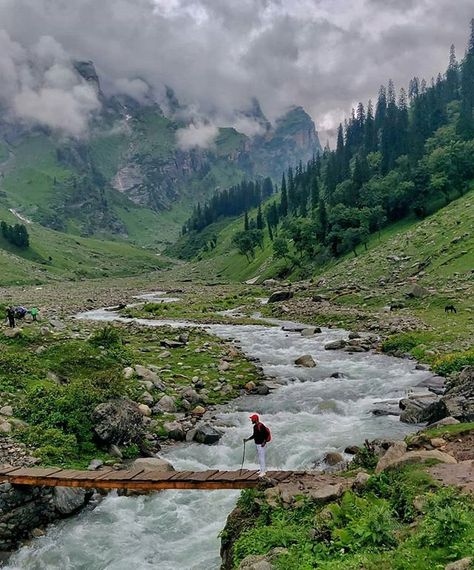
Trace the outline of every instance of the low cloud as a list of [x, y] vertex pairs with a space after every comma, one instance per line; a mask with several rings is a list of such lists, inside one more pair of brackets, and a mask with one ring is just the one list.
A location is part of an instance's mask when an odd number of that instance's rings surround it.
[[59, 43], [51, 37], [43, 36], [28, 49], [13, 41], [4, 30], [0, 30], [0, 75], [3, 79], [0, 83], [0, 101], [6, 109], [11, 118], [33, 124], [39, 124], [79, 138], [87, 132], [89, 117], [101, 107], [94, 87], [86, 83], [74, 70], [69, 56]]
[[178, 129], [176, 132], [176, 139], [179, 147], [183, 150], [188, 150], [192, 148], [199, 148], [206, 149], [212, 147], [219, 132], [219, 128], [212, 124], [205, 124], [200, 122], [189, 124], [189, 127]]

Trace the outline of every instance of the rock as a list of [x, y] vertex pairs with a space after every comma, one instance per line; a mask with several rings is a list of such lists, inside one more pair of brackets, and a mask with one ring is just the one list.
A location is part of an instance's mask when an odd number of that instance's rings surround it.
[[201, 397], [193, 388], [189, 387], [183, 392], [182, 397], [186, 399], [190, 404], [195, 405], [202, 401]]
[[54, 487], [53, 492], [53, 504], [56, 511], [63, 515], [69, 515], [80, 509], [87, 501], [87, 494], [85, 489], [65, 487]]
[[168, 438], [177, 441], [182, 441], [186, 439], [186, 434], [184, 429], [180, 422], [164, 422], [163, 426], [167, 433]]
[[131, 367], [127, 367], [125, 368], [124, 368], [122, 373], [125, 379], [129, 379], [133, 376], [134, 372], [134, 369]]
[[197, 415], [203, 415], [206, 411], [204, 407], [202, 406], [197, 406], [192, 410], [192, 414]]
[[158, 356], [161, 358], [167, 358], [171, 357], [171, 352], [167, 351], [162, 351]]
[[262, 285], [265, 287], [275, 287], [279, 285], [279, 281], [278, 281], [274, 279], [267, 279], [263, 281]]
[[230, 363], [224, 360], [222, 360], [219, 362], [218, 369], [220, 372], [224, 372], [230, 369]]
[[145, 391], [140, 397], [140, 402], [149, 406], [154, 404], [154, 399], [152, 395], [147, 391]]
[[167, 472], [176, 471], [172, 464], [168, 461], [162, 458], [154, 457], [150, 458], [139, 458], [135, 460], [132, 464], [131, 468], [141, 468], [147, 471], [163, 471]]
[[[391, 451], [394, 446], [393, 445], [379, 461], [374, 472], [379, 473], [387, 469], [399, 467], [411, 463], [423, 463], [427, 461], [434, 460], [444, 463], [453, 464], [457, 463], [456, 459], [450, 455], [437, 450], [420, 450], [405, 452], [402, 451], [402, 446], [398, 446], [396, 450], [391, 453]], [[395, 442], [399, 444], [402, 442]]]
[[351, 455], [356, 455], [360, 450], [361, 449], [357, 446], [349, 446], [345, 448], [344, 453]]
[[177, 411], [177, 407], [175, 401], [171, 396], [165, 395], [159, 400], [157, 405], [162, 412], [170, 413], [174, 413]]
[[34, 538], [39, 538], [46, 535], [45, 531], [39, 528], [36, 528], [31, 531], [31, 536]]
[[244, 389], [248, 391], [252, 391], [256, 389], [256, 385], [253, 381], [249, 381], [244, 385]]
[[185, 344], [184, 342], [167, 339], [163, 339], [165, 340], [160, 341], [160, 345], [165, 348], [171, 349], [182, 348], [186, 345]]
[[472, 557], [467, 557], [448, 564], [445, 568], [445, 570], [469, 570], [472, 568], [472, 564], [474, 560]]
[[146, 404], [141, 403], [138, 406], [140, 412], [143, 416], [148, 417], [152, 415], [152, 412], [149, 406]]
[[345, 347], [346, 347], [347, 343], [342, 339], [338, 340], [332, 341], [326, 344], [325, 343], [324, 349], [327, 350], [339, 350]]
[[326, 297], [322, 295], [317, 294], [312, 296], [311, 301], [317, 303], [321, 303], [327, 301], [327, 299]]
[[335, 372], [331, 374], [330, 377], [333, 378], [339, 379], [346, 378], [346, 375], [344, 373], [340, 372]]
[[417, 284], [413, 284], [410, 290], [407, 294], [407, 297], [412, 298], [423, 298], [429, 295], [430, 294], [429, 290]]
[[386, 467], [403, 456], [407, 451], [407, 444], [403, 441], [397, 441], [393, 443], [393, 444], [379, 460], [375, 470], [376, 473], [383, 471]]
[[197, 442], [202, 444], [211, 445], [217, 443], [222, 436], [222, 433], [207, 423], [197, 428], [193, 438]]
[[358, 339], [360, 338], [360, 334], [356, 332], [350, 332], [348, 336], [349, 339], [351, 340]]
[[432, 376], [417, 384], [417, 387], [421, 387], [426, 388], [432, 392], [438, 395], [444, 394], [445, 390], [445, 386], [446, 378], [439, 376]]
[[369, 474], [363, 471], [362, 471], [358, 473], [357, 474], [353, 484], [354, 488], [358, 490], [364, 488], [370, 478]]
[[344, 458], [340, 453], [336, 452], [327, 452], [324, 457], [324, 461], [327, 465], [332, 466], [333, 466], [344, 461]]
[[316, 367], [316, 363], [311, 355], [304, 355], [297, 358], [294, 363], [298, 366], [300, 366], [308, 368], [312, 368]]
[[7, 416], [13, 416], [13, 410], [12, 406], [8, 405], [4, 406], [0, 409], [0, 415]]
[[435, 448], [440, 448], [446, 445], [446, 440], [442, 438], [432, 438], [430, 441], [431, 446]]
[[153, 383], [158, 380], [158, 377], [157, 373], [141, 365], [136, 365], [135, 368], [135, 372], [139, 378]]
[[259, 395], [264, 396], [268, 395], [270, 393], [270, 389], [269, 388], [266, 384], [262, 383], [258, 385], [256, 389], [256, 393]]
[[129, 400], [123, 399], [116, 399], [105, 403], [99, 404], [95, 409], [92, 415], [92, 419], [94, 423], [94, 431], [100, 440], [104, 443], [109, 445], [113, 444], [118, 445], [127, 444], [140, 440], [143, 435], [143, 417], [137, 404]]
[[99, 459], [93, 459], [89, 464], [87, 468], [88, 470], [93, 471], [97, 470], [98, 469], [103, 466], [103, 461]]
[[238, 568], [238, 570], [274, 570], [275, 567], [262, 555], [249, 555], [243, 559]]
[[402, 411], [400, 417], [400, 421], [407, 423], [421, 423], [429, 421], [434, 415], [436, 413], [438, 420], [442, 416], [442, 412], [435, 412], [435, 411], [439, 406], [439, 398], [433, 395], [428, 395], [424, 396], [415, 396], [400, 400], [399, 406]]
[[455, 425], [460, 423], [459, 421], [452, 417], [447, 417], [428, 425], [427, 427], [430, 428], [440, 427], [450, 425]]
[[[316, 335], [316, 327], [310, 327], [312, 328], [307, 328], [300, 332], [302, 337], [307, 337], [314, 336], [315, 333]], [[320, 333], [321, 332], [321, 328], [317, 331]]]
[[272, 303], [284, 301], [291, 299], [293, 296], [293, 292], [289, 291], [274, 291], [276, 292], [272, 293], [268, 300], [268, 303]]
[[12, 428], [11, 424], [6, 421], [4, 421], [0, 423], [0, 432], [3, 433], [10, 433], [12, 430]]
[[433, 413], [428, 420], [432, 422], [450, 416], [462, 422], [474, 422], [474, 366], [466, 366], [450, 386], [441, 400], [441, 409], [436, 410], [437, 414]]
[[344, 486], [340, 483], [334, 485], [329, 484], [314, 488], [309, 490], [308, 495], [313, 501], [317, 503], [322, 504], [333, 501], [339, 498], [343, 494], [344, 490]]

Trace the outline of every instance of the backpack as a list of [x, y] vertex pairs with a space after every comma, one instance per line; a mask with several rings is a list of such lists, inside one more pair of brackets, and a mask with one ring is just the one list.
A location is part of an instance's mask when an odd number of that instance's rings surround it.
[[272, 438], [271, 432], [269, 428], [266, 426], [264, 426], [266, 430], [267, 433], [265, 442], [267, 443], [271, 442]]

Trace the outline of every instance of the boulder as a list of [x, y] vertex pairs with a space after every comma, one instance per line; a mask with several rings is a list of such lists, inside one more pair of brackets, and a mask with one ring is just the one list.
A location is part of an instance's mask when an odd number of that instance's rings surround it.
[[339, 350], [345, 347], [346, 347], [347, 343], [342, 339], [338, 340], [332, 341], [324, 345], [325, 350]]
[[153, 383], [158, 380], [158, 375], [153, 371], [141, 365], [136, 365], [135, 367], [135, 371], [138, 377], [141, 379], [152, 382]]
[[327, 452], [324, 457], [324, 461], [327, 465], [332, 466], [333, 466], [344, 461], [344, 457], [340, 453], [336, 452]]
[[309, 327], [311, 328], [306, 328], [301, 331], [301, 336], [304, 337], [310, 337], [315, 335], [317, 331], [319, 334], [321, 331], [322, 330], [318, 327], [319, 328], [313, 327]]
[[53, 505], [56, 511], [62, 515], [67, 516], [79, 510], [87, 502], [88, 494], [85, 489], [78, 488], [62, 487], [57, 486], [53, 490]]
[[435, 421], [450, 416], [462, 422], [474, 422], [474, 366], [466, 366], [463, 370], [453, 382], [441, 400], [442, 410], [438, 412], [438, 418], [434, 413], [430, 417], [430, 422]]
[[168, 438], [177, 441], [184, 441], [186, 437], [185, 431], [182, 425], [178, 422], [165, 422], [163, 426], [167, 433]]
[[196, 429], [193, 439], [197, 442], [202, 444], [211, 445], [217, 443], [222, 436], [222, 433], [210, 425], [208, 424], [204, 424]]
[[335, 484], [328, 484], [313, 488], [309, 490], [308, 495], [313, 501], [317, 503], [322, 504], [333, 501], [341, 497], [344, 491], [344, 486], [340, 483]]
[[[437, 450], [420, 450], [405, 452], [400, 444], [405, 442], [396, 442], [379, 461], [374, 472], [379, 473], [387, 469], [394, 468], [413, 463], [423, 463], [427, 461], [435, 460], [442, 463], [453, 464], [457, 463], [456, 459], [450, 455]], [[406, 444], [404, 444], [404, 448], [406, 451]], [[390, 451], [395, 447], [394, 451]]]
[[154, 404], [154, 399], [152, 395], [147, 391], [145, 391], [140, 397], [140, 402], [149, 406]]
[[450, 425], [455, 425], [460, 423], [459, 421], [452, 417], [447, 417], [440, 420], [438, 421], [427, 425], [428, 428], [433, 428], [445, 426]]
[[172, 349], [178, 348], [182, 348], [186, 345], [185, 344], [184, 342], [167, 339], [163, 339], [165, 340], [160, 341], [160, 345], [165, 348]]
[[291, 299], [293, 296], [293, 292], [289, 291], [274, 291], [276, 292], [272, 293], [268, 300], [268, 303], [272, 303], [284, 301]]
[[345, 448], [344, 453], [351, 455], [355, 455], [360, 451], [360, 447], [353, 445], [354, 446], [349, 446]]
[[440, 407], [439, 398], [434, 395], [425, 395], [423, 396], [415, 396], [400, 400], [399, 407], [402, 411], [400, 417], [400, 421], [411, 424], [427, 422], [432, 418], [441, 419], [443, 416], [443, 411], [439, 409]]
[[308, 368], [312, 368], [316, 367], [316, 363], [311, 355], [305, 355], [298, 357], [295, 361], [295, 365], [300, 366]]
[[259, 395], [264, 396], [269, 394], [270, 393], [270, 389], [269, 388], [266, 384], [262, 383], [260, 384], [258, 384], [256, 388], [256, 393]]
[[448, 564], [445, 568], [445, 570], [470, 570], [474, 561], [474, 557], [468, 557], [464, 558]]
[[138, 408], [143, 417], [148, 417], [152, 415], [152, 411], [148, 405], [142, 403], [138, 405]]
[[430, 294], [429, 290], [424, 287], [423, 287], [418, 284], [413, 284], [411, 288], [407, 294], [407, 297], [412, 298], [423, 298], [429, 295]]
[[163, 471], [167, 472], [176, 471], [172, 464], [168, 461], [162, 458], [154, 457], [148, 458], [139, 458], [134, 461], [131, 468], [141, 468], [147, 471]]
[[330, 378], [334, 378], [339, 379], [346, 378], [346, 375], [344, 373], [340, 372], [335, 372], [330, 375]]
[[158, 401], [157, 405], [162, 412], [170, 413], [174, 413], [177, 411], [177, 407], [175, 401], [171, 396], [165, 395]]
[[189, 403], [195, 405], [202, 401], [202, 399], [200, 395], [191, 387], [189, 387], [183, 392], [182, 397], [186, 399]]
[[279, 281], [278, 281], [274, 279], [267, 279], [263, 281], [262, 285], [265, 287], [275, 287], [279, 285]]
[[256, 384], [252, 381], [248, 381], [244, 386], [245, 390], [250, 391], [252, 391], [256, 389]]
[[447, 444], [446, 440], [442, 438], [432, 438], [430, 441], [431, 446], [435, 448], [441, 448]]
[[122, 373], [125, 379], [129, 379], [133, 376], [134, 372], [134, 369], [131, 367], [127, 367], [125, 368], [124, 368]]
[[355, 489], [359, 490], [365, 487], [367, 483], [370, 478], [370, 475], [366, 472], [362, 471], [358, 473], [354, 481], [353, 485]]
[[192, 410], [192, 414], [200, 416], [204, 414], [206, 411], [204, 407], [202, 406], [197, 406]]
[[0, 423], [0, 432], [3, 433], [9, 433], [12, 431], [12, 427], [10, 423], [6, 421], [4, 421]]
[[126, 399], [115, 399], [98, 405], [94, 410], [92, 417], [94, 424], [94, 432], [102, 443], [120, 445], [138, 441], [142, 438], [144, 433], [143, 422], [143, 417], [138, 405], [136, 403]]
[[0, 415], [7, 416], [13, 416], [13, 410], [12, 406], [8, 405], [1, 407], [0, 410]]
[[87, 469], [91, 471], [94, 471], [98, 469], [103, 466], [103, 461], [99, 459], [93, 459], [89, 464]]

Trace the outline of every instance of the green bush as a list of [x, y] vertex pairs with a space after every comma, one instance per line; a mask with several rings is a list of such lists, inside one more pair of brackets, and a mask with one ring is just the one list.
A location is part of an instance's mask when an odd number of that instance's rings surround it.
[[388, 353], [393, 353], [399, 351], [403, 353], [408, 353], [419, 344], [420, 344], [424, 341], [420, 338], [418, 333], [402, 333], [400, 334], [392, 335], [382, 343], [382, 351]]
[[110, 348], [120, 346], [123, 344], [123, 339], [118, 328], [111, 325], [106, 325], [106, 326], [97, 331], [93, 334], [89, 340], [91, 345], [97, 347], [101, 346], [105, 348]]
[[474, 366], [474, 349], [467, 350], [469, 351], [452, 353], [436, 359], [433, 365], [434, 372], [443, 376], [446, 376], [453, 373], [459, 372], [466, 366]]
[[42, 426], [30, 426], [19, 432], [19, 439], [24, 443], [32, 446], [36, 448], [35, 455], [46, 464], [63, 464], [75, 458], [78, 453], [78, 448], [77, 441], [75, 436], [66, 434], [59, 429], [53, 428], [46, 428]]

